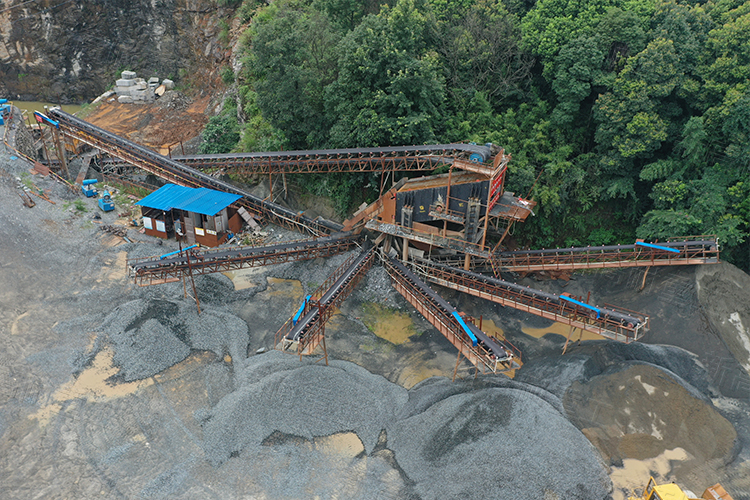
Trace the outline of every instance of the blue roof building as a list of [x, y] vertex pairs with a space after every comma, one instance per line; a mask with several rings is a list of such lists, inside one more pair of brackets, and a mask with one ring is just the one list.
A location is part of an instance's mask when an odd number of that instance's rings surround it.
[[156, 191], [145, 197], [135, 204], [142, 206], [143, 222], [146, 234], [163, 238], [175, 236], [179, 239], [184, 239], [188, 244], [198, 243], [205, 246], [216, 246], [225, 241], [230, 233], [240, 231], [243, 221], [232, 204], [239, 200], [242, 196], [205, 188], [193, 188], [171, 184], [166, 184]]

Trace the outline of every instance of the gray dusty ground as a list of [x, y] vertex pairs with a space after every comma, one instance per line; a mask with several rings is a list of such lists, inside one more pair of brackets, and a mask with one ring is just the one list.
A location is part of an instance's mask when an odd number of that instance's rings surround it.
[[[626, 346], [588, 339], [560, 357], [563, 339], [555, 325], [448, 290], [440, 290], [458, 308], [497, 326], [524, 352], [525, 365], [513, 381], [502, 375], [473, 379], [466, 363], [459, 370], [465, 381], [450, 382], [456, 351], [392, 290], [382, 269], [375, 266], [327, 328], [330, 365], [275, 352], [255, 355], [257, 349], [272, 349], [275, 330], [296, 310], [303, 295], [318, 286], [344, 257], [197, 279], [201, 315], [177, 284], [138, 289], [124, 278], [125, 256], [159, 255], [173, 248], [129, 231], [130, 244], [102, 232], [92, 220], [94, 200], [86, 200], [89, 212], [75, 215], [71, 193], [48, 179], [32, 178], [57, 204], [38, 199], [34, 209], [22, 207], [14, 179], [30, 166], [2, 151], [0, 159], [0, 335], [4, 348], [0, 354], [0, 479], [4, 498], [472, 498], [623, 499], [623, 489], [640, 485], [652, 474], [698, 491], [720, 480], [738, 500], [749, 498], [750, 378], [744, 366], [750, 294], [743, 284], [747, 277], [730, 266], [651, 270], [641, 293], [642, 269], [578, 275], [570, 282], [523, 280], [529, 286], [584, 295], [590, 290], [594, 303], [614, 303], [652, 315], [652, 327], [643, 344]], [[102, 215], [104, 224], [115, 222], [112, 213]], [[277, 229], [271, 238], [291, 236]]]

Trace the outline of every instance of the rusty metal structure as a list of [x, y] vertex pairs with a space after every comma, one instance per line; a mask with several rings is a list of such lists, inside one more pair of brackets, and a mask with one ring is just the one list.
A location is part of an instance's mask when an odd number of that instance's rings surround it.
[[[521, 366], [521, 353], [506, 340], [489, 336], [427, 287], [427, 281], [571, 326], [563, 353], [575, 329], [595, 333], [607, 339], [628, 343], [640, 339], [649, 326], [648, 316], [609, 305], [595, 306], [580, 297], [551, 294], [498, 279], [501, 271], [551, 271], [627, 267], [706, 264], [720, 261], [716, 237], [689, 237], [656, 244], [641, 242], [629, 245], [507, 252], [498, 250], [513, 225], [532, 215], [536, 203], [504, 190], [510, 155], [489, 145], [457, 144], [424, 146], [165, 157], [53, 108], [48, 121], [58, 124], [61, 135], [90, 145], [130, 165], [173, 183], [191, 187], [207, 187], [241, 195], [239, 204], [260, 220], [311, 234], [315, 238], [261, 247], [217, 248], [128, 261], [129, 275], [139, 287], [171, 282], [198, 275], [335, 255], [360, 248], [366, 238], [355, 236], [365, 229], [379, 233], [374, 244], [382, 246], [380, 253], [369, 247], [348, 259], [303, 304], [297, 314], [281, 326], [276, 335], [276, 347], [301, 356], [311, 354], [321, 345], [326, 362], [325, 323], [373, 263], [377, 254], [399, 293], [458, 349], [456, 371], [463, 356], [482, 373], [509, 372]], [[336, 172], [381, 172], [381, 196], [341, 225], [321, 218], [313, 219], [219, 180], [205, 172], [241, 174], [278, 174]], [[397, 173], [430, 170], [448, 164], [448, 174], [411, 179], [402, 179], [383, 192], [384, 179]], [[448, 259], [441, 263], [431, 257], [437, 249]], [[481, 267], [492, 270], [495, 277], [471, 271]], [[493, 245], [489, 245], [489, 231], [495, 231]], [[391, 257], [394, 248], [401, 261]]]
[[454, 372], [454, 380], [462, 356], [478, 369], [474, 374], [506, 372], [521, 368], [521, 352], [505, 339], [496, 338], [481, 331], [468, 319], [460, 319], [451, 306], [431, 289], [411, 271], [395, 259], [382, 257], [382, 261], [392, 280], [395, 289], [447, 339], [459, 351]]
[[641, 338], [649, 326], [649, 318], [639, 313], [609, 305], [601, 307], [588, 305], [579, 297], [567, 297], [576, 301], [567, 300], [561, 296], [519, 285], [481, 274], [425, 260], [413, 263], [416, 272], [426, 280], [443, 286], [567, 325], [574, 329], [591, 332], [612, 340], [629, 343]]
[[711, 264], [719, 262], [719, 246], [715, 235], [703, 235], [677, 238], [671, 238], [666, 242], [655, 245], [639, 241], [631, 245], [621, 245], [517, 251], [496, 253], [491, 256], [492, 267], [506, 271], [548, 271], [661, 266]]
[[341, 225], [322, 219], [312, 219], [282, 206], [259, 198], [244, 190], [163, 156], [135, 143], [86, 122], [57, 108], [52, 108], [48, 111], [50, 120], [58, 124], [60, 133], [66, 137], [82, 142], [131, 164], [168, 182], [189, 187], [203, 187], [241, 195], [242, 197], [236, 204], [244, 207], [258, 219], [317, 236], [341, 230]]
[[301, 240], [263, 247], [243, 246], [231, 249], [223, 248], [210, 249], [199, 252], [191, 263], [183, 254], [166, 258], [154, 257], [129, 259], [127, 263], [129, 275], [139, 287], [180, 281], [190, 271], [195, 275], [232, 271], [293, 261], [328, 257], [352, 250], [362, 241], [361, 237], [350, 235], [335, 237], [327, 237], [314, 240]]
[[366, 246], [360, 254], [352, 256], [334, 271], [318, 289], [309, 297], [305, 300], [299, 314], [289, 319], [277, 332], [275, 338], [275, 345], [286, 351], [292, 350], [301, 356], [313, 354], [318, 345], [322, 346], [325, 361], [328, 365], [328, 357], [325, 341], [325, 324], [338, 306], [345, 300], [360, 281], [371, 266], [375, 256], [375, 247]]
[[431, 171], [445, 164], [456, 164], [457, 160], [476, 164], [478, 169], [488, 170], [481, 164], [489, 158], [490, 147], [472, 144], [441, 144], [429, 145], [296, 151], [284, 151], [182, 156], [172, 156], [174, 160], [202, 171], [228, 173], [242, 175], [359, 172], [400, 172]]

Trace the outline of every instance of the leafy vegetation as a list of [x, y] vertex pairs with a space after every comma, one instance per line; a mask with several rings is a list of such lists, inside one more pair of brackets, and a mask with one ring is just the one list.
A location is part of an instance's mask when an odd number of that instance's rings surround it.
[[[535, 247], [575, 244], [601, 244], [693, 234], [718, 234], [726, 259], [750, 270], [750, 1], [734, 0], [536, 0], [388, 0], [384, 5], [370, 0], [276, 0], [269, 5], [246, 0], [237, 11], [243, 22], [253, 20], [242, 39], [245, 56], [242, 73], [237, 76], [240, 88], [240, 114], [223, 113], [209, 124], [206, 135], [216, 134], [216, 148], [254, 150], [417, 144], [428, 142], [470, 141], [496, 143], [512, 154], [508, 189], [539, 201], [536, 216], [514, 235], [520, 244]], [[342, 175], [300, 179], [313, 192], [335, 196], [342, 211], [363, 200], [372, 201], [374, 181], [366, 176]]]

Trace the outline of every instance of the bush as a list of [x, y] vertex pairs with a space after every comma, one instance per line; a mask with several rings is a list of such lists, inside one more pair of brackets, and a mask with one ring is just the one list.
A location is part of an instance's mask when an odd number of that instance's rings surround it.
[[235, 80], [235, 74], [230, 66], [224, 66], [220, 71], [222, 81], [227, 85], [233, 84]]

